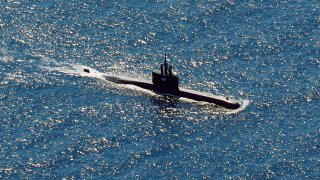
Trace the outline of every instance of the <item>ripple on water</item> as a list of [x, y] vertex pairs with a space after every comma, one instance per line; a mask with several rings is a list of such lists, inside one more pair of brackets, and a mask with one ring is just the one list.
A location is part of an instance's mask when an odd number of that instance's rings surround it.
[[[318, 58], [319, 46], [319, 5], [318, 1], [280, 2], [236, 2], [232, 1], [166, 2], [123, 3], [119, 2], [31, 2], [9, 1], [0, 3], [0, 43], [0, 118], [0, 177], [13, 179], [29, 177], [37, 179], [50, 178], [54, 179], [87, 178], [161, 178], [166, 177], [191, 179], [206, 178], [216, 179], [237, 178], [307, 178], [314, 179], [319, 176], [319, 112], [315, 111], [319, 103]], [[183, 86], [201, 91], [231, 96], [242, 102], [243, 110], [232, 112], [206, 104], [160, 97], [153, 93], [128, 86], [116, 86], [101, 79], [106, 74], [150, 78], [149, 71], [158, 69], [163, 53], [167, 53], [181, 79]], [[83, 68], [90, 68], [91, 76], [82, 72]]]

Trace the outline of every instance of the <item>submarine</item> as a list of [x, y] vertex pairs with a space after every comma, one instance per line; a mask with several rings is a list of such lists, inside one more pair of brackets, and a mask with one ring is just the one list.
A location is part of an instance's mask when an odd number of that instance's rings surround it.
[[[104, 78], [107, 80], [117, 84], [128, 84], [137, 86], [144, 89], [150, 90], [158, 94], [167, 96], [171, 96], [181, 98], [179, 97], [187, 98], [192, 100], [205, 102], [212, 103], [219, 106], [229, 109], [237, 109], [241, 106], [237, 101], [228, 97], [214, 95], [201, 92], [180, 87], [179, 86], [179, 80], [178, 76], [173, 73], [173, 69], [172, 65], [169, 65], [167, 61], [166, 55], [165, 53], [164, 63], [160, 67], [160, 73], [156, 72], [152, 72], [152, 81], [148, 80], [137, 79], [125, 77], [115, 76], [110, 76], [106, 75]], [[84, 72], [90, 73], [90, 69], [84, 69]]]

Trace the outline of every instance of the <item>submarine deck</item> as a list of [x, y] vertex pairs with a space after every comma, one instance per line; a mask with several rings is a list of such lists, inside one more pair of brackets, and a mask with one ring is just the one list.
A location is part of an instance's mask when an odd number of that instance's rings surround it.
[[240, 107], [240, 104], [236, 101], [227, 97], [214, 95], [213, 94], [205, 93], [198, 91], [188, 89], [179, 87], [178, 89], [167, 88], [165, 87], [156, 86], [149, 80], [124, 77], [116, 76], [105, 76], [105, 79], [112, 82], [119, 84], [129, 84], [153, 91], [157, 93], [175, 96], [178, 97], [182, 97], [194, 100], [199, 101], [207, 102], [216, 104], [216, 105], [224, 107], [228, 109], [236, 109]]

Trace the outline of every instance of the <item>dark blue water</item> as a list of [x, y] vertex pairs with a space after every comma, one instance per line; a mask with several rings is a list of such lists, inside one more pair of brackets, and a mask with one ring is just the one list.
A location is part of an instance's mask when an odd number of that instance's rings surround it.
[[[167, 179], [171, 178], [186, 179], [218, 179], [235, 178], [258, 179], [274, 178], [285, 179], [320, 179], [320, 90], [320, 55], [320, 2], [316, 0], [284, 1], [219, 1], [60, 1], [14, 1], [0, 0], [0, 178], [61, 179], [97, 179]], [[184, 87], [220, 95], [232, 96], [244, 105], [238, 111], [231, 111], [211, 105], [183, 100], [174, 101], [130, 86], [118, 86], [102, 79], [103, 73], [141, 78], [150, 78], [150, 72], [159, 68], [166, 52]], [[93, 73], [89, 75], [82, 72], [83, 67], [91, 69]]]

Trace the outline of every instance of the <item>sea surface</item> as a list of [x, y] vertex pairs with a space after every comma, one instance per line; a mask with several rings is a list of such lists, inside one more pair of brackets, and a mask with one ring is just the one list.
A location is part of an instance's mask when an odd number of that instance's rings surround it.
[[[229, 0], [178, 1], [166, 0], [122, 1], [58, 0], [0, 0], [0, 179], [19, 179], [230, 179], [320, 179], [320, 4], [320, 0], [245, 0], [241, 1]], [[102, 77], [107, 74], [146, 79], [150, 79], [151, 71], [157, 71], [164, 58], [165, 53], [179, 76], [182, 87], [234, 98], [242, 104], [240, 109], [232, 111], [206, 103], [160, 96], [133, 86], [117, 85], [107, 81]], [[90, 69], [90, 74], [83, 72], [84, 67]]]

